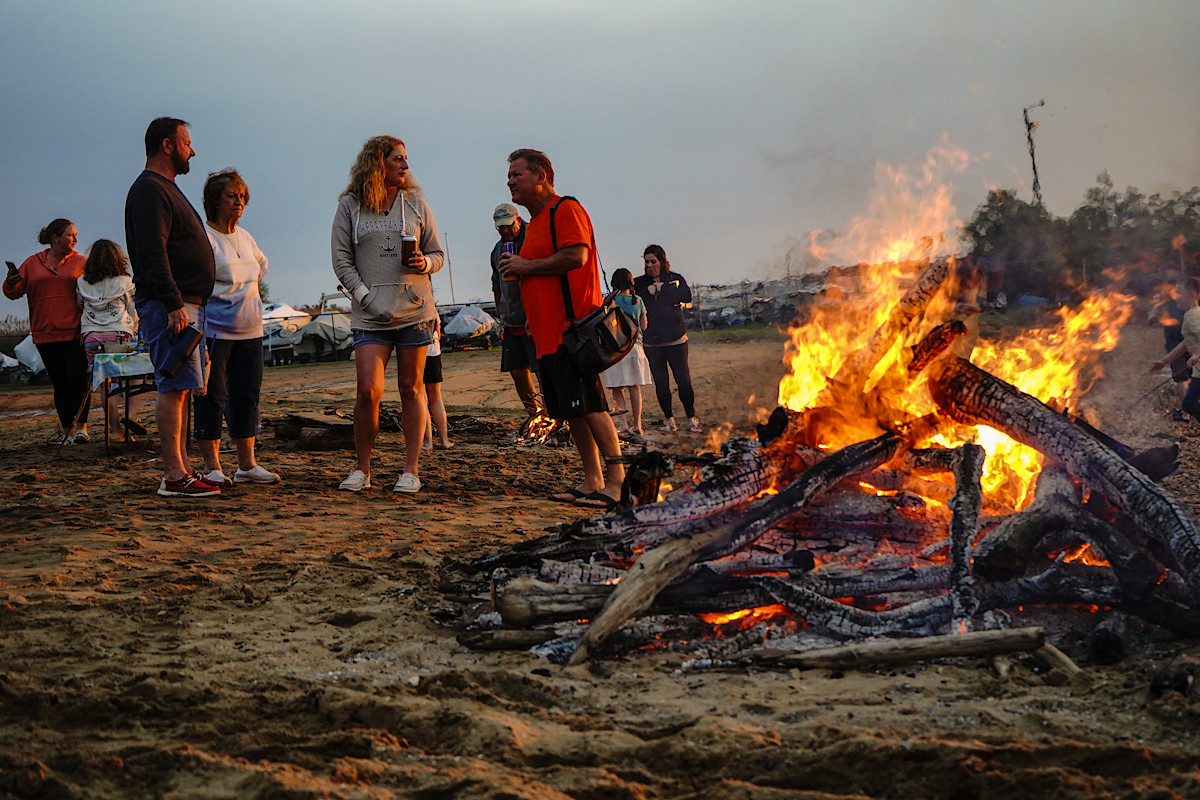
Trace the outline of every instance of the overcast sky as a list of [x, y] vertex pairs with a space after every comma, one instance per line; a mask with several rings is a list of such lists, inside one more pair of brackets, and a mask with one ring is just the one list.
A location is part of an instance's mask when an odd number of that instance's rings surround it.
[[[249, 183], [252, 198], [242, 222], [269, 257], [271, 298], [300, 306], [335, 290], [328, 239], [336, 202], [362, 141], [378, 133], [401, 137], [448, 246], [450, 266], [434, 278], [439, 303], [490, 298], [487, 256], [495, 240], [491, 210], [506, 199], [506, 155], [518, 147], [542, 148], [555, 163], [558, 191], [579, 197], [593, 217], [603, 267], [639, 269], [645, 244], [662, 244], [674, 268], [694, 283], [726, 283], [784, 274], [786, 252], [815, 229], [843, 229], [872, 208], [877, 175], [894, 171], [920, 178], [932, 152], [956, 152], [945, 174], [960, 218], [968, 218], [990, 188], [1012, 188], [1031, 201], [1031, 173], [1021, 109], [1038, 101], [1037, 160], [1045, 203], [1054, 214], [1069, 215], [1104, 169], [1118, 186], [1165, 193], [1200, 185], [1200, 3], [1193, 0], [1038, 0], [1031, 2], [720, 0], [383, 0], [209, 2], [6, 0], [0, 36], [0, 249], [16, 263], [35, 252], [38, 229], [60, 215], [77, 223], [81, 251], [102, 236], [123, 242], [123, 205], [128, 186], [144, 166], [143, 134], [150, 119], [167, 114], [188, 120], [197, 155], [179, 185], [197, 207], [206, 173], [234, 165]], [[0, 300], [0, 315], [26, 316], [26, 303]]]

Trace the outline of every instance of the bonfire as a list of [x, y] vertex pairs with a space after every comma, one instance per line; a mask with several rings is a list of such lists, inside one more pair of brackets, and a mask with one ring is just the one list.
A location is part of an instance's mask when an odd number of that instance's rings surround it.
[[[779, 408], [755, 439], [733, 438], [720, 444], [720, 456], [674, 493], [479, 558], [475, 565], [489, 572], [501, 628], [485, 636], [523, 645], [541, 642], [547, 656], [571, 662], [649, 645], [693, 648], [711, 658], [787, 658], [833, 642], [897, 636], [950, 636], [950, 649], [978, 640], [985, 651], [1045, 647], [1042, 632], [1009, 631], [1012, 610], [1035, 605], [1069, 606], [1083, 614], [1114, 608], [1183, 636], [1200, 635], [1200, 528], [1187, 508], [1156, 482], [1174, 469], [1175, 448], [1139, 453], [1108, 436], [1073, 410], [1099, 373], [1099, 355], [1113, 348], [1134, 299], [1115, 292], [1094, 293], [1075, 309], [1062, 308], [1057, 327], [1004, 343], [979, 340], [961, 306], [955, 259], [927, 256], [878, 262], [858, 271], [859, 281], [843, 299], [816, 304], [790, 333], [790, 374], [780, 385]], [[672, 471], [670, 458], [632, 459], [627, 505]], [[912, 247], [928, 254], [931, 240], [917, 237]]]

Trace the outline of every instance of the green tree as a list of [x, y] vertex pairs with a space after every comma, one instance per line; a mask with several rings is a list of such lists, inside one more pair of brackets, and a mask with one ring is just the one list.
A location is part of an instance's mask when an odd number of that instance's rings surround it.
[[992, 190], [963, 229], [962, 234], [969, 247], [968, 253], [983, 272], [1000, 278], [988, 281], [991, 290], [1001, 290], [1014, 297], [1024, 292], [1051, 298], [1071, 285], [1071, 276], [1066, 268], [1066, 237], [1062, 222], [1048, 213], [1043, 206], [1022, 201], [1010, 190]]

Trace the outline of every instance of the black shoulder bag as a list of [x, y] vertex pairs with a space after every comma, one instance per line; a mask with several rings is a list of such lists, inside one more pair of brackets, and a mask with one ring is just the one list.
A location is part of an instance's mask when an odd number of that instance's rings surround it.
[[[565, 347], [581, 375], [593, 375], [601, 373], [616, 364], [632, 350], [637, 338], [637, 322], [617, 304], [615, 291], [606, 296], [599, 307], [580, 319], [575, 320], [567, 273], [560, 274], [564, 305], [568, 325], [562, 336]], [[572, 197], [563, 197], [550, 208], [550, 226], [553, 250], [558, 252], [554, 217], [558, 204], [564, 200], [576, 200]], [[591, 245], [595, 253], [596, 246], [593, 231]]]

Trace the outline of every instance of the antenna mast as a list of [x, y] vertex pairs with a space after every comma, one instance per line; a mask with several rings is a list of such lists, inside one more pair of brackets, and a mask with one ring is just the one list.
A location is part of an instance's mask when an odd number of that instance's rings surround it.
[[1033, 132], [1039, 123], [1030, 120], [1029, 115], [1030, 110], [1044, 106], [1046, 101], [1042, 100], [1025, 108], [1023, 112], [1027, 136], [1028, 147], [1032, 164], [1033, 178], [1032, 188], [1036, 203], [1040, 206], [1044, 206], [1035, 158]]

